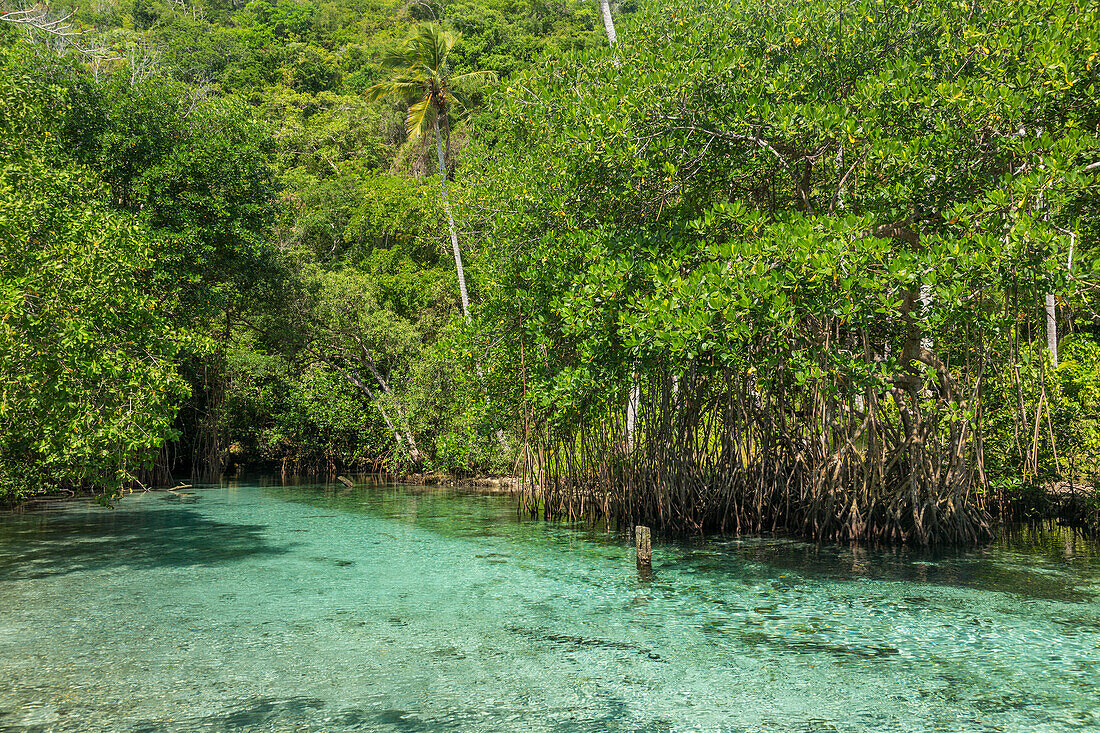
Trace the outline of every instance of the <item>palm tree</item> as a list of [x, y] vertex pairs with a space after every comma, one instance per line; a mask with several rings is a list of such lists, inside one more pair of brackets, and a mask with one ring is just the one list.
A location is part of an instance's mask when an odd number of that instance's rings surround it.
[[442, 199], [447, 217], [465, 319], [470, 322], [468, 293], [456, 229], [447, 193], [447, 158], [445, 154], [441, 123], [449, 145], [450, 116], [465, 111], [467, 103], [460, 89], [481, 85], [496, 79], [496, 73], [489, 71], [478, 71], [452, 76], [446, 60], [450, 51], [460, 39], [460, 35], [444, 29], [436, 23], [421, 25], [401, 47], [386, 54], [381, 63], [395, 72], [391, 79], [374, 85], [367, 90], [367, 96], [372, 101], [387, 97], [412, 101], [406, 120], [406, 128], [410, 141], [419, 140], [429, 128], [434, 133]]
[[617, 42], [617, 38], [611, 12], [609, 0], [600, 0], [600, 6], [606, 34], [610, 46], [614, 47]]
[[[373, 101], [386, 97], [411, 101], [406, 120], [406, 130], [411, 142], [419, 140], [429, 127], [434, 134], [439, 172], [441, 196], [447, 218], [458, 280], [464, 317], [470, 323], [469, 300], [457, 233], [447, 193], [447, 159], [440, 127], [441, 121], [447, 140], [447, 153], [450, 149], [450, 115], [463, 113], [468, 106], [462, 91], [464, 87], [475, 87], [495, 80], [497, 76], [493, 71], [478, 71], [452, 76], [447, 61], [449, 53], [461, 38], [460, 34], [446, 30], [436, 23], [420, 25], [401, 47], [386, 54], [381, 63], [395, 72], [391, 79], [374, 85], [367, 90], [368, 99]], [[508, 445], [502, 430], [497, 429], [497, 438], [503, 450], [508, 453]], [[479, 378], [484, 378], [479, 362], [476, 367]], [[488, 406], [488, 396], [483, 391], [483, 396]]]

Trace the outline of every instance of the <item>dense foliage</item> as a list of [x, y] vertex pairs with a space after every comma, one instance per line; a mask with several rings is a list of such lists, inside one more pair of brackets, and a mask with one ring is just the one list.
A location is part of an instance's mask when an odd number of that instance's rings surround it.
[[[986, 508], [1030, 483], [1088, 480], [1097, 463], [1096, 313], [1100, 250], [1089, 224], [1097, 210], [1099, 10], [1095, 4], [1029, 1], [984, 4], [666, 3], [641, 16], [620, 52], [552, 60], [510, 83], [497, 138], [484, 149], [474, 211], [495, 212], [475, 225], [485, 232], [487, 297], [482, 327], [499, 342], [511, 402], [524, 401], [527, 436], [541, 447], [527, 458], [535, 491], [531, 508], [550, 514], [592, 513], [679, 529], [790, 529], [820, 537], [968, 541], [988, 532]], [[1048, 346], [1048, 332], [1065, 355], [1057, 365]]]
[[[503, 468], [508, 460], [490, 434], [483, 387], [457, 357], [464, 340], [453, 261], [446, 250], [439, 191], [421, 176], [435, 168], [433, 152], [408, 135], [403, 123], [410, 101], [399, 91], [380, 103], [368, 101], [364, 90], [389, 76], [384, 57], [426, 20], [447, 26], [452, 50], [439, 73], [484, 83], [524, 68], [540, 54], [594, 46], [596, 9], [585, 3], [515, 5], [498, 2], [399, 5], [343, 0], [328, 2], [174, 3], [124, 0], [91, 8], [55, 6], [6, 16], [0, 28], [3, 51], [3, 308], [0, 495], [14, 496], [55, 487], [116, 488], [180, 474], [214, 478], [232, 465], [276, 464], [287, 470], [436, 467], [470, 470]], [[468, 139], [461, 105], [439, 118], [455, 157]], [[484, 87], [474, 86], [468, 108], [482, 104]]]
[[77, 165], [52, 166], [50, 160], [59, 143], [47, 123], [71, 111], [64, 89], [48, 85], [19, 62], [17, 55], [3, 50], [0, 61], [0, 138], [4, 141], [0, 157], [0, 493], [22, 494], [40, 481], [93, 482], [113, 488], [132, 478], [131, 470], [146, 468], [165, 439], [172, 437], [172, 420], [185, 388], [174, 366], [181, 340], [170, 319], [172, 302], [159, 298], [145, 285], [157, 266], [153, 236], [148, 227], [126, 213], [111, 211], [101, 203], [101, 185], [88, 170]]
[[371, 0], [203, 2], [120, 1], [77, 11], [78, 43], [3, 23], [3, 299], [0, 493], [71, 484], [102, 487], [265, 464], [291, 469], [520, 470], [532, 513], [600, 516], [685, 531], [787, 529], [818, 537], [969, 541], [987, 535], [994, 511], [1018, 511], [1027, 496], [1087, 487], [1100, 460], [1100, 197], [1099, 10], [1095, 3], [1036, 0], [965, 3], [661, 1], [616, 6], [618, 44], [602, 37], [598, 3], [430, 2], [389, 6]]

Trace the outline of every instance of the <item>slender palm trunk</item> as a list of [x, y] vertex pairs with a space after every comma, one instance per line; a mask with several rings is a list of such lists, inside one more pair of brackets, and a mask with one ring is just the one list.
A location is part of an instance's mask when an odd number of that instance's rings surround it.
[[[627, 402], [625, 434], [625, 449], [627, 453], [633, 452], [638, 410], [640, 399], [640, 388], [637, 371], [637, 365], [635, 362], [632, 384]], [[610, 7], [610, 0], [600, 0], [600, 4], [603, 21], [609, 45], [614, 48], [618, 42]], [[617, 57], [615, 63], [617, 67], [620, 62]]]
[[[931, 309], [932, 301], [932, 293], [931, 286], [927, 284], [922, 284], [920, 288], [920, 304], [921, 308], [920, 315], [923, 317], [927, 317]], [[921, 343], [922, 347], [931, 351], [934, 349], [934, 343], [930, 336], [926, 334], [922, 338]]]
[[[1059, 361], [1055, 298], [1053, 294], [1046, 294], [1045, 303], [1047, 346], [1050, 353], [1053, 366], [1057, 368]], [[1068, 232], [1070, 239], [1070, 243], [1067, 261], [1067, 273], [1072, 273], [1073, 259], [1076, 235], [1072, 232]]]
[[610, 45], [613, 46], [618, 42], [610, 8], [609, 0], [600, 0], [601, 11], [606, 34]]
[[[1044, 305], [1047, 347], [1050, 354], [1052, 366], [1058, 367], [1058, 341], [1056, 315], [1056, 301], [1053, 293], [1046, 293], [1044, 299]], [[1049, 216], [1046, 210], [1045, 196], [1040, 195], [1038, 202], [1039, 206], [1044, 212], [1043, 220], [1049, 223]], [[1070, 257], [1068, 265], [1072, 263], [1072, 239], [1071, 237]], [[1036, 137], [1041, 137], [1042, 130], [1040, 129], [1036, 131]]]
[[[637, 418], [640, 399], [640, 392], [639, 376], [637, 372], [637, 362], [633, 368], [633, 375], [632, 384], [627, 402], [625, 434], [625, 449], [627, 453], [632, 452], [634, 447]], [[605, 29], [609, 44], [613, 48], [617, 43], [617, 37], [611, 12], [609, 0], [599, 0]], [[620, 60], [616, 58], [616, 67]]]
[[436, 143], [440, 179], [441, 193], [443, 203], [448, 222], [450, 236], [460, 290], [463, 312], [467, 322], [470, 322], [468, 291], [467, 290], [459, 243], [447, 192], [446, 177], [446, 163], [437, 114], [433, 123]]
[[[457, 234], [447, 194], [446, 177], [446, 160], [439, 127], [438, 113], [433, 121], [440, 178], [441, 194], [447, 218], [460, 290], [463, 313], [467, 322], [471, 322], [468, 294]], [[510, 450], [507, 440], [502, 430], [498, 428], [496, 435], [498, 442], [506, 453]], [[476, 372], [480, 380], [484, 378], [479, 360], [476, 364]], [[489, 401], [487, 393], [483, 392], [483, 397], [488, 407]]]

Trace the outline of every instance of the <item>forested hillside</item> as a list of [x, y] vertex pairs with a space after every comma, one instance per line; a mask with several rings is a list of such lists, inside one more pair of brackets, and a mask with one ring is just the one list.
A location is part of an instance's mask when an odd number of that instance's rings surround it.
[[[215, 477], [232, 464], [266, 463], [293, 470], [413, 468], [407, 440], [419, 441], [418, 468], [499, 469], [507, 463], [487, 430], [480, 393], [455, 356], [462, 338], [458, 290], [441, 217], [438, 184], [425, 178], [436, 162], [425, 139], [410, 140], [403, 123], [409, 102], [402, 94], [372, 104], [364, 92], [389, 75], [383, 56], [430, 20], [462, 34], [447, 58], [448, 74], [487, 69], [504, 81], [542, 54], [592, 47], [602, 41], [595, 3], [558, 4], [333, 2], [124, 2], [11, 10], [0, 25], [4, 125], [3, 300], [0, 487], [17, 495], [58, 486], [113, 487], [166, 480], [166, 474]], [[492, 85], [482, 85], [453, 117], [452, 173], [473, 129], [466, 118], [482, 109]]]
[[[786, 529], [821, 538], [967, 542], [987, 536], [996, 514], [1040, 510], [1053, 487], [1075, 494], [1095, 482], [1100, 456], [1100, 92], [1100, 11], [1096, 4], [1045, 0], [914, 4], [657, 0], [611, 6], [619, 41], [609, 45], [597, 0], [564, 3], [170, 2], [127, 2], [9, 12], [0, 26], [0, 248], [0, 493], [12, 497], [56, 487], [109, 489], [262, 465], [290, 471], [377, 469], [520, 473], [529, 512], [549, 516], [603, 516], [680, 531]], [[1074, 510], [1100, 525], [1097, 501]]]

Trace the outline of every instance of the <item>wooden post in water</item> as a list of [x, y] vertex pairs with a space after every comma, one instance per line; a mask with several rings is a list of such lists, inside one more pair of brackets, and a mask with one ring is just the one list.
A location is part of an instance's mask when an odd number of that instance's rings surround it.
[[636, 546], [636, 555], [637, 566], [640, 571], [649, 571], [651, 568], [651, 534], [649, 526], [637, 525], [635, 528]]

